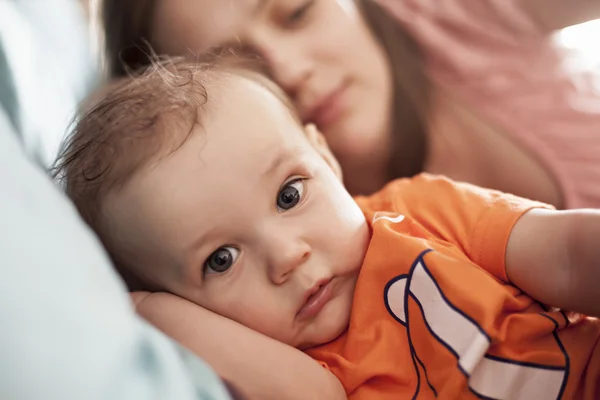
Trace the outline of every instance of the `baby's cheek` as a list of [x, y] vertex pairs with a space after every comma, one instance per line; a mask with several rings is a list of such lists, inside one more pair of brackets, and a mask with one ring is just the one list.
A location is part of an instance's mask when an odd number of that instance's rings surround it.
[[292, 318], [290, 316], [292, 312], [285, 312], [283, 299], [279, 299], [264, 295], [270, 291], [266, 288], [248, 294], [250, 296], [242, 296], [229, 303], [227, 307], [223, 310], [224, 316], [260, 333], [280, 341], [288, 342], [289, 338]]
[[266, 284], [268, 278], [262, 277], [255, 266], [243, 265], [239, 271], [233, 271], [239, 274], [216, 278], [220, 281], [213, 281], [209, 286], [206, 281], [201, 298], [202, 306], [220, 315], [237, 322], [253, 330], [282, 342], [289, 343], [290, 338], [293, 334], [292, 329], [296, 310], [292, 307], [293, 300], [286, 297], [287, 293], [282, 290], [278, 290]]
[[293, 341], [294, 334], [293, 325], [289, 316], [282, 315], [282, 313], [268, 308], [262, 307], [262, 311], [260, 308], [251, 310], [248, 310], [239, 322], [248, 327], [262, 334], [284, 343], [293, 345]]

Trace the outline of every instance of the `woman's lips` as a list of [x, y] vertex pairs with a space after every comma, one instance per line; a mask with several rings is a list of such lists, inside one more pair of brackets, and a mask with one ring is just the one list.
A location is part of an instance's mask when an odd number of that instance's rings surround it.
[[347, 91], [347, 84], [341, 84], [337, 88], [320, 98], [311, 109], [306, 120], [315, 124], [322, 129], [335, 122], [341, 117], [346, 108], [346, 104], [345, 100]]
[[297, 318], [302, 320], [311, 318], [317, 315], [331, 299], [333, 294], [332, 281], [332, 279], [317, 287], [319, 289], [307, 291], [307, 297], [303, 304], [297, 313]]

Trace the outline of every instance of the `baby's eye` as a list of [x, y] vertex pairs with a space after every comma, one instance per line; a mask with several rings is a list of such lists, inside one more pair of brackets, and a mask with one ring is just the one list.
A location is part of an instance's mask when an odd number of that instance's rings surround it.
[[235, 262], [239, 256], [240, 251], [233, 247], [229, 246], [225, 246], [218, 249], [209, 256], [205, 263], [204, 268], [204, 273], [222, 273], [228, 270]]
[[277, 201], [277, 207], [280, 212], [288, 210], [296, 206], [302, 198], [304, 191], [304, 179], [299, 178], [289, 182], [282, 187], [278, 194]]

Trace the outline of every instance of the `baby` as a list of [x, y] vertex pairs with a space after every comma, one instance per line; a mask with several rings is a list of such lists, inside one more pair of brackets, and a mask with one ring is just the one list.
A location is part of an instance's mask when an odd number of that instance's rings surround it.
[[545, 304], [600, 316], [600, 245], [600, 213], [589, 210], [559, 212], [534, 202], [429, 175], [395, 181], [374, 196], [353, 199], [344, 188], [338, 166], [315, 127], [303, 125], [278, 87], [257, 73], [215, 62], [206, 66], [176, 61], [151, 67], [140, 76], [116, 83], [81, 119], [65, 146], [56, 171], [83, 217], [99, 235], [130, 287], [171, 292], [271, 337], [305, 351], [338, 376], [350, 399], [447, 398], [541, 399], [600, 398], [600, 325], [597, 319], [549, 308]]

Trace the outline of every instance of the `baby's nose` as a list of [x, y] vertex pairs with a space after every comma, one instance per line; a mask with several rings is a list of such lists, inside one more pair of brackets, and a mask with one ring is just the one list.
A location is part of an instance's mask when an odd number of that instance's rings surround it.
[[285, 282], [293, 272], [310, 258], [311, 250], [310, 246], [305, 242], [298, 240], [283, 241], [279, 240], [272, 250], [272, 256], [270, 257], [269, 274], [272, 282], [279, 285]]

